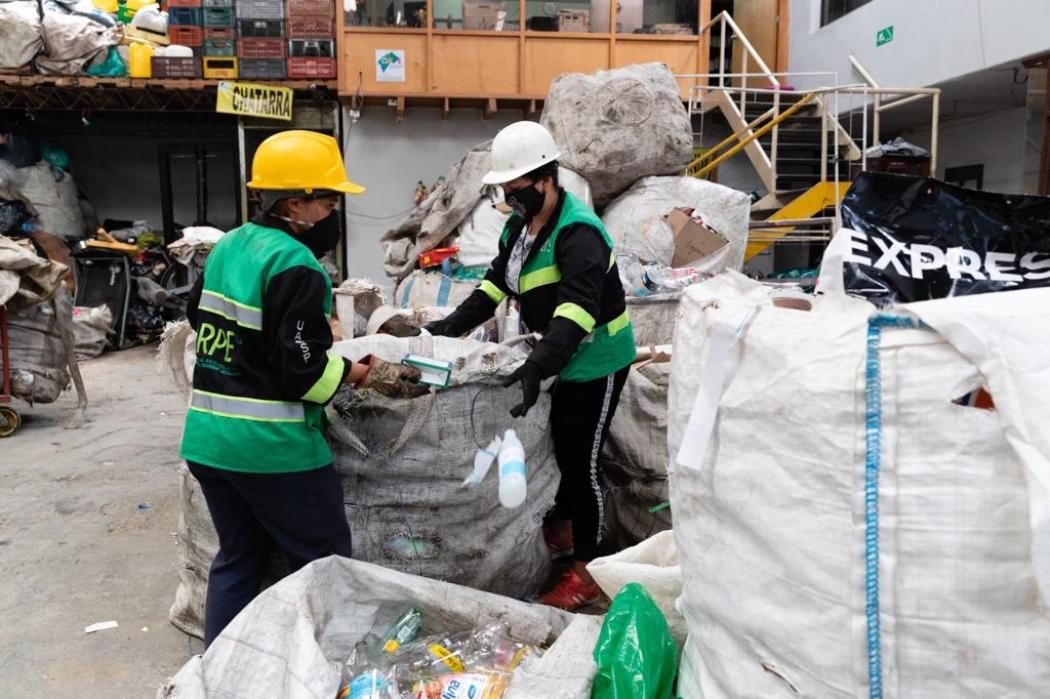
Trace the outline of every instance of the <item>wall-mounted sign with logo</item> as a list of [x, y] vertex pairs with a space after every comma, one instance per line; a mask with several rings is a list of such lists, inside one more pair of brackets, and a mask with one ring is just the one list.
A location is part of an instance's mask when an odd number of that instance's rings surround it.
[[406, 82], [406, 70], [405, 51], [398, 49], [376, 49], [375, 54], [376, 81], [381, 82]]
[[880, 47], [893, 41], [894, 37], [894, 26], [892, 25], [882, 29], [877, 32], [876, 43], [877, 47]]

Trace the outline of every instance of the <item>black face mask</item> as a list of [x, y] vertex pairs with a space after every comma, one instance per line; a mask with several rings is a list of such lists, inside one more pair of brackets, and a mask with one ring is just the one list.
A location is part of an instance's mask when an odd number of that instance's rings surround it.
[[540, 213], [545, 202], [546, 195], [542, 192], [536, 189], [535, 185], [530, 185], [512, 192], [505, 193], [505, 201], [515, 212], [526, 220], [530, 220]]
[[339, 244], [341, 234], [337, 212], [333, 211], [330, 215], [314, 224], [311, 228], [300, 234], [299, 238], [317, 258], [321, 258], [328, 252], [334, 249]]

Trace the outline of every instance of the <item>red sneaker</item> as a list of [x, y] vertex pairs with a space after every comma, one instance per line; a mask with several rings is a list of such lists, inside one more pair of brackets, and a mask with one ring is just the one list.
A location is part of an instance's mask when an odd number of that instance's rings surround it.
[[556, 560], [562, 558], [573, 555], [574, 547], [571, 528], [567, 527], [561, 529], [548, 525], [544, 525], [543, 530], [544, 540], [550, 551], [552, 559]]
[[564, 573], [561, 579], [552, 590], [539, 598], [540, 603], [567, 611], [573, 611], [581, 607], [597, 602], [601, 597], [601, 590], [596, 583], [587, 584], [575, 571], [570, 569]]

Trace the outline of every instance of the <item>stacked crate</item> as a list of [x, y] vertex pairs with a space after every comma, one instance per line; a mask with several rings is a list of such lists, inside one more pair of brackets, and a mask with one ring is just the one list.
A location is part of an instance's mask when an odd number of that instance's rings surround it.
[[286, 58], [286, 33], [284, 0], [236, 0], [237, 54], [239, 65], [240, 77], [250, 79], [283, 80], [287, 77]]
[[168, 36], [170, 44], [191, 47], [195, 55], [191, 57], [178, 57], [154, 56], [151, 60], [153, 77], [165, 79], [180, 78], [194, 78], [198, 79], [202, 77], [202, 65], [199, 56], [203, 41], [203, 25], [202, 0], [168, 0]]
[[305, 79], [336, 78], [336, 73], [334, 4], [332, 0], [287, 0], [286, 10], [288, 45], [287, 74], [289, 78]]
[[239, 69], [236, 53], [236, 18], [234, 8], [234, 0], [202, 0], [202, 6], [204, 40], [202, 48], [203, 70], [205, 78], [225, 79], [238, 77]]

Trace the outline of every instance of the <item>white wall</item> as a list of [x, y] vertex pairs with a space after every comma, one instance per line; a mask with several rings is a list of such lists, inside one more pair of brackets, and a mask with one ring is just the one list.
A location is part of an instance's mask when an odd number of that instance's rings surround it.
[[[1026, 109], [1022, 107], [956, 121], [941, 122], [940, 133], [939, 159], [937, 177], [943, 178], [946, 168], [984, 164], [983, 190], [992, 192], [1007, 193], [1022, 193], [1024, 188], [1022, 166]], [[922, 131], [910, 132], [903, 135], [909, 141], [925, 147], [929, 147], [929, 129]]]
[[[389, 281], [382, 269], [383, 252], [378, 241], [383, 233], [397, 225], [413, 207], [412, 194], [419, 179], [429, 185], [475, 145], [490, 139], [504, 126], [523, 118], [521, 111], [500, 111], [490, 120], [483, 119], [480, 110], [453, 110], [445, 121], [439, 109], [409, 109], [403, 122], [397, 123], [392, 109], [374, 107], [366, 110], [361, 119], [350, 128], [349, 144], [346, 148], [348, 174], [350, 178], [366, 187], [367, 191], [361, 196], [348, 198], [348, 269], [350, 277], [367, 277], [382, 283]], [[344, 114], [344, 122], [349, 128], [349, 117]]]
[[[1050, 3], [1046, 0], [874, 0], [827, 26], [820, 27], [821, 0], [792, 0], [790, 22], [789, 71], [794, 72], [835, 71], [841, 84], [862, 82], [849, 63], [849, 54], [854, 54], [883, 86], [918, 87], [931, 85], [1050, 50]], [[876, 47], [876, 33], [882, 28], [893, 25], [894, 41], [880, 47]]]

